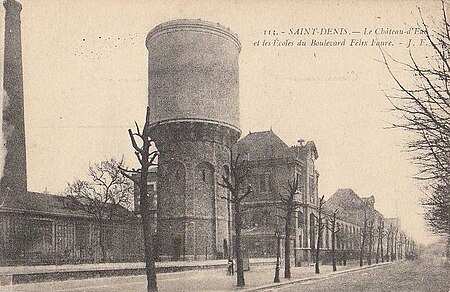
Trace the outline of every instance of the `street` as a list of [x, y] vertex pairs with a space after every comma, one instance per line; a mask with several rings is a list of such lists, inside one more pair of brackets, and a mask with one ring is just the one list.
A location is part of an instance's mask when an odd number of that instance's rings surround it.
[[381, 268], [364, 270], [342, 275], [334, 276], [319, 280], [311, 281], [307, 281], [287, 286], [275, 290], [284, 292], [293, 291], [311, 292], [324, 291], [342, 292], [355, 291], [396, 291], [403, 292], [418, 291], [446, 292], [450, 291], [450, 267], [443, 264], [443, 260], [430, 256], [417, 261], [401, 261]]
[[[303, 291], [307, 292], [328, 291], [338, 292], [357, 291], [421, 291], [446, 292], [450, 290], [450, 268], [444, 266], [443, 258], [429, 257], [414, 261], [400, 261], [379, 266], [365, 267], [361, 271], [356, 263], [346, 266], [338, 266], [338, 273], [333, 273], [329, 265], [321, 266], [321, 275], [315, 275], [313, 266], [296, 267], [292, 269], [292, 283], [282, 278], [283, 270], [281, 270], [281, 287], [268, 287], [273, 283], [274, 269], [273, 265], [255, 266], [245, 273], [246, 289], [252, 289], [268, 285], [264, 291]], [[146, 279], [144, 275], [134, 276], [112, 277], [24, 284], [0, 287], [0, 292], [51, 291], [86, 291], [93, 292], [146, 291]], [[224, 269], [212, 269], [158, 274], [158, 286], [160, 291], [224, 291], [237, 290], [235, 276], [227, 276]], [[348, 272], [344, 270], [353, 270]]]

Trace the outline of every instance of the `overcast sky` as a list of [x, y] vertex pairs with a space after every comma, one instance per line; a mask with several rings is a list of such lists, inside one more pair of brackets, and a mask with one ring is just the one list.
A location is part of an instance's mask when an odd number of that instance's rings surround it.
[[[351, 38], [371, 41], [371, 37], [362, 34], [365, 28], [405, 29], [416, 26], [417, 6], [421, 6], [426, 17], [439, 11], [439, 1], [278, 1], [144, 1], [78, 1], [22, 0], [22, 27], [28, 180], [28, 190], [57, 193], [63, 190], [68, 182], [86, 176], [89, 164], [107, 158], [124, 156], [129, 164], [136, 165], [126, 132], [135, 120], [143, 121], [147, 99], [147, 51], [145, 45], [146, 34], [159, 23], [178, 18], [198, 18], [220, 23], [237, 33], [242, 44], [240, 59], [240, 100], [242, 133], [271, 129], [289, 145], [294, 145], [298, 139], [314, 140], [320, 154], [317, 163], [320, 174], [319, 193], [328, 197], [339, 188], [351, 188], [361, 196], [375, 195], [376, 208], [388, 217], [399, 216], [407, 232], [425, 243], [433, 239], [425, 230], [419, 203], [421, 193], [412, 177], [418, 170], [408, 161], [409, 154], [403, 152], [407, 137], [402, 131], [385, 129], [395, 120], [383, 91], [394, 87], [385, 67], [379, 62], [380, 52], [377, 46], [348, 46]], [[275, 38], [263, 35], [263, 30], [285, 31], [279, 40], [306, 41], [307, 47], [254, 47], [254, 41]], [[394, 46], [385, 50], [400, 59], [407, 57], [409, 37], [416, 41], [421, 36], [377, 35], [377, 40], [393, 40]], [[352, 35], [287, 36], [288, 29], [307, 28], [346, 28]], [[311, 38], [322, 40], [347, 40], [346, 47], [310, 47]], [[412, 51], [422, 55], [424, 48], [415, 46]], [[2, 40], [4, 23], [2, 19]]]

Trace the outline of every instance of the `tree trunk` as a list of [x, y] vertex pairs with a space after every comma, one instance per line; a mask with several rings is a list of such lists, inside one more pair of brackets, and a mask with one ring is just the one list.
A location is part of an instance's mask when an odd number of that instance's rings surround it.
[[321, 212], [322, 210], [322, 200], [321, 200], [319, 208], [318, 221], [318, 227], [317, 242], [316, 246], [315, 263], [315, 273], [318, 274], [320, 273], [319, 262], [320, 245], [322, 238], [322, 227], [323, 229], [322, 222]]
[[361, 244], [360, 249], [359, 264], [362, 268], [363, 264], [363, 260], [365, 245], [365, 231], [364, 229], [362, 236]]
[[386, 242], [386, 261], [389, 262], [389, 250], [390, 238], [390, 234], [388, 231]]
[[366, 209], [364, 209], [364, 219], [362, 235], [362, 240], [360, 250], [360, 265], [362, 268], [363, 264], [363, 260], [365, 248], [366, 243], [367, 227], [367, 220]]
[[[319, 262], [320, 245], [321, 237], [321, 229], [319, 225], [318, 232], [317, 243], [316, 247], [315, 262], [315, 273], [318, 274], [320, 273]], [[320, 225], [320, 220], [319, 223]]]
[[241, 221], [240, 206], [240, 202], [235, 202], [234, 207], [235, 205], [235, 220], [236, 242], [236, 247], [237, 269], [237, 287], [244, 287], [245, 285], [244, 273], [243, 268], [243, 259], [241, 247], [241, 228], [242, 224]]
[[359, 263], [362, 268], [363, 264], [363, 259], [365, 244], [365, 234], [363, 233], [362, 237], [362, 241], [360, 249], [360, 254], [359, 261], [360, 259]]
[[332, 230], [332, 261], [333, 271], [337, 271], [336, 262], [336, 258], [335, 241], [336, 237], [335, 228], [335, 221], [333, 221]]
[[368, 254], [367, 261], [368, 265], [370, 265], [372, 264], [371, 260], [372, 254], [373, 238], [372, 225], [370, 225], [369, 230], [369, 235], [368, 250]]
[[394, 235], [392, 232], [391, 237], [391, 241], [390, 246], [391, 244], [391, 250], [390, 248], [391, 252], [390, 257], [391, 261], [394, 261], [394, 255], [395, 257], [394, 250]]
[[378, 234], [377, 243], [376, 258], [376, 262], [378, 265], [379, 261], [379, 255], [380, 247], [381, 231], [380, 233], [381, 228], [379, 226], [378, 229]]
[[287, 278], [291, 278], [290, 263], [290, 243], [291, 223], [291, 212], [288, 212], [287, 217], [286, 215], [285, 235], [285, 270], [284, 277]]
[[102, 221], [100, 221], [97, 223], [99, 230], [99, 243], [101, 251], [101, 260], [99, 261], [103, 262], [107, 260], [106, 258], [106, 254], [105, 239], [105, 233], [102, 226]]
[[[149, 292], [158, 291], [157, 285], [156, 274], [156, 270], [154, 257], [153, 250], [153, 234], [151, 222], [150, 223], [151, 216], [149, 216], [148, 211], [147, 212], [142, 212], [142, 222], [144, 238], [145, 258], [146, 267], [147, 283], [147, 291]], [[143, 205], [145, 206], [141, 206], [141, 211], [144, 207], [148, 210], [148, 206]]]
[[[142, 155], [142, 162], [141, 175], [139, 183], [140, 199], [141, 206], [140, 211], [142, 219], [142, 224], [144, 239], [145, 258], [147, 279], [147, 291], [149, 292], [158, 291], [157, 284], [155, 263], [155, 259], [153, 251], [153, 233], [151, 221], [150, 206], [151, 201], [148, 195], [147, 179], [148, 175], [149, 161], [149, 155], [148, 151], [144, 151]], [[148, 139], [144, 139], [143, 149], [149, 149]]]
[[450, 263], [450, 231], [447, 237], [446, 255], [447, 264], [448, 263]]
[[397, 260], [398, 258], [398, 253], [397, 255], [398, 251], [397, 249], [398, 241], [397, 243], [398, 232], [395, 233], [394, 242], [394, 254], [395, 252], [394, 260]]

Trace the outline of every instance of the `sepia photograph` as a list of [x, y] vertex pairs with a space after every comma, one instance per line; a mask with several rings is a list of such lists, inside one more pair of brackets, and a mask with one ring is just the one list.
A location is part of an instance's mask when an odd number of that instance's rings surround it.
[[446, 0], [188, 0], [1, 0], [0, 15], [1, 131], [0, 138], [0, 292], [51, 291], [117, 292], [122, 291], [344, 291], [450, 291], [450, 2]]

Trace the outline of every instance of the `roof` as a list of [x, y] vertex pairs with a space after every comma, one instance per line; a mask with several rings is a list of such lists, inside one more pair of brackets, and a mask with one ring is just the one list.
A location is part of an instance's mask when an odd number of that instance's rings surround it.
[[338, 189], [327, 201], [328, 204], [331, 204], [343, 207], [360, 208], [362, 205], [362, 201], [360, 197], [351, 189], [350, 188], [347, 188], [343, 189]]
[[366, 198], [362, 198], [357, 195], [353, 190], [349, 188], [344, 189], [339, 189], [324, 203], [324, 208], [331, 212], [337, 209], [338, 211], [338, 218], [342, 218], [340, 219], [357, 224], [363, 224], [364, 220], [364, 209], [366, 209], [366, 214], [367, 218], [375, 220], [380, 217], [384, 216], [374, 208], [372, 204], [376, 201], [373, 196]]
[[280, 158], [284, 158], [293, 157], [288, 145], [282, 140], [272, 131], [251, 132], [246, 136], [238, 141], [233, 147], [233, 153], [239, 154], [244, 156], [247, 160], [252, 161], [258, 160]]
[[[87, 212], [78, 207], [74, 203], [74, 199], [68, 196], [64, 196], [32, 192], [28, 192], [25, 194], [18, 194], [10, 195], [0, 201], [0, 210], [18, 212], [23, 212], [36, 213], [42, 215], [48, 215], [68, 217], [78, 217], [93, 218], [93, 216]], [[131, 216], [133, 213], [119, 206], [117, 209], [123, 216]]]
[[353, 223], [358, 224], [362, 223], [360, 221], [359, 215], [357, 211], [362, 207], [362, 202], [358, 195], [351, 189], [339, 189], [325, 202], [324, 207], [327, 211], [332, 212], [337, 209], [338, 211], [337, 217], [341, 219]]

